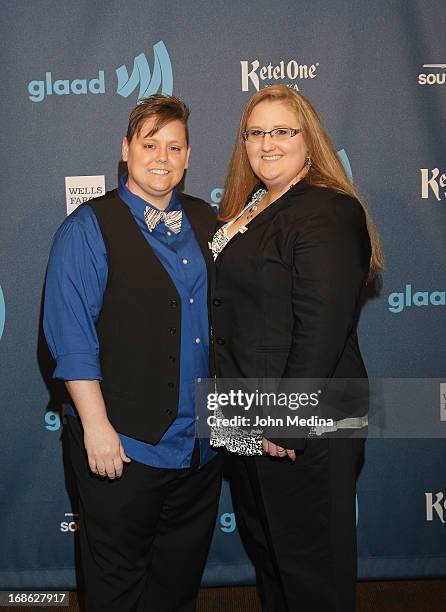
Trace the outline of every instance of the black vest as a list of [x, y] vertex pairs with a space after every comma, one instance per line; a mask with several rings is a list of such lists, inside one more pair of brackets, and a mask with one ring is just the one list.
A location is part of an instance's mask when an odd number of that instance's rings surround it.
[[[122, 202], [115, 190], [89, 202], [97, 218], [107, 251], [108, 261], [108, 278], [101, 311], [96, 325], [99, 342], [101, 367], [103, 379], [101, 386], [109, 420], [118, 432], [155, 445], [176, 417], [179, 397], [181, 318], [181, 300], [172, 280], [139, 229], [128, 206]], [[208, 243], [215, 226], [215, 216], [205, 202], [180, 193], [181, 202], [199, 243], [207, 264], [211, 264]]]

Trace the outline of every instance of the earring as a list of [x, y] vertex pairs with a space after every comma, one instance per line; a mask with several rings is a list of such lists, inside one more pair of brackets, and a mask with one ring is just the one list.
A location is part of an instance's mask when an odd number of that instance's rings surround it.
[[307, 166], [308, 172], [312, 166], [312, 161], [309, 153], [307, 152], [305, 159], [305, 163]]

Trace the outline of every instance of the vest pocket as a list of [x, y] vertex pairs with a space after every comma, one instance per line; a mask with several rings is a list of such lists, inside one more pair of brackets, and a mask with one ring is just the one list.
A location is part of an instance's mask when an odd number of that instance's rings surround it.
[[275, 345], [273, 346], [259, 346], [255, 348], [255, 351], [260, 353], [281, 352], [288, 352], [290, 349], [290, 345]]

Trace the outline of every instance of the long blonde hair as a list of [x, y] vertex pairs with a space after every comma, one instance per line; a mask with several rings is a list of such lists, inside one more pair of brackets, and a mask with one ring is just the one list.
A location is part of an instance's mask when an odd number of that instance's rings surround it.
[[364, 209], [371, 243], [372, 252], [370, 264], [370, 277], [374, 276], [383, 269], [383, 256], [379, 236], [365, 204], [355, 187], [351, 183], [325, 129], [322, 124], [316, 111], [308, 99], [300, 93], [284, 85], [275, 85], [262, 89], [254, 94], [245, 106], [240, 120], [235, 143], [225, 182], [224, 193], [220, 206], [219, 218], [225, 222], [240, 213], [258, 180], [250, 165], [242, 135], [246, 128], [249, 116], [256, 105], [265, 100], [283, 102], [289, 105], [296, 114], [312, 161], [312, 166], [305, 179], [308, 184], [332, 189], [357, 199]]

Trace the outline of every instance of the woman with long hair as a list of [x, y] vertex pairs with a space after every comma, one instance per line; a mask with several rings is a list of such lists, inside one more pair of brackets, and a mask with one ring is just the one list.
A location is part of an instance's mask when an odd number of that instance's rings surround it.
[[[303, 95], [281, 84], [260, 90], [248, 102], [241, 116], [220, 210], [221, 225], [211, 243], [216, 266], [212, 300], [212, 319], [217, 379], [276, 379], [279, 389], [292, 389], [291, 380], [367, 379], [367, 374], [359, 348], [356, 328], [365, 286], [383, 267], [379, 239], [363, 201], [349, 179], [313, 106]], [[360, 392], [356, 402], [352, 390], [348, 405], [339, 407], [332, 431], [346, 432], [342, 439], [314, 428], [299, 437], [281, 434], [273, 428], [247, 431], [219, 426], [213, 429], [211, 444], [225, 448], [235, 510], [241, 536], [253, 561], [262, 590], [264, 611], [347, 612], [354, 611], [356, 572], [355, 491], [357, 470], [367, 423], [366, 414], [357, 414]]]

